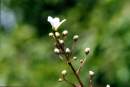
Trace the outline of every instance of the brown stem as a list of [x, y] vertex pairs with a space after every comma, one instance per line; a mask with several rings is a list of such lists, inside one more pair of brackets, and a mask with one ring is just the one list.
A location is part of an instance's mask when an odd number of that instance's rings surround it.
[[79, 82], [81, 87], [83, 87], [83, 84], [79, 76], [76, 72], [76, 71], [73, 66], [71, 62], [68, 62], [68, 64], [71, 68], [74, 74]]

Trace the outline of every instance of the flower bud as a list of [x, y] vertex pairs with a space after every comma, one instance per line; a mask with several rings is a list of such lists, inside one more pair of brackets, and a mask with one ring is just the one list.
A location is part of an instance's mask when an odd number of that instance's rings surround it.
[[86, 55], [90, 52], [90, 48], [85, 48], [84, 53], [85, 51]]
[[58, 54], [60, 53], [60, 50], [57, 48], [55, 48], [54, 51], [57, 55]]
[[56, 37], [60, 37], [60, 33], [59, 32], [55, 32], [55, 35]]
[[49, 35], [49, 37], [53, 37], [53, 33], [51, 32], [47, 35]]
[[79, 37], [78, 35], [74, 35], [73, 38], [74, 41], [77, 41]]
[[83, 64], [84, 62], [83, 58], [82, 60], [81, 58], [80, 63]]
[[61, 78], [59, 78], [58, 81], [61, 82], [64, 80]]
[[65, 30], [62, 32], [63, 36], [65, 36], [69, 33], [67, 32], [69, 31]]
[[89, 71], [89, 75], [92, 76], [94, 75], [94, 72], [93, 71]]
[[62, 75], [66, 75], [67, 73], [66, 69], [65, 71], [64, 69], [61, 73]]
[[64, 44], [64, 40], [59, 40], [60, 45], [61, 44]]
[[76, 60], [77, 60], [77, 57], [74, 56], [73, 59]]
[[108, 85], [107, 83], [106, 87], [110, 87], [109, 83]]
[[66, 48], [65, 52], [68, 53], [70, 53], [71, 52], [69, 48]]

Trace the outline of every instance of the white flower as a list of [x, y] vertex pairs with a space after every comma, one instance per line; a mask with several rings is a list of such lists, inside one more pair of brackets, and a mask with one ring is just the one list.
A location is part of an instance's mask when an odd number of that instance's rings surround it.
[[107, 83], [106, 87], [110, 87], [109, 83], [108, 85]]
[[89, 75], [92, 76], [94, 75], [94, 72], [93, 71], [89, 71]]
[[51, 25], [54, 30], [57, 31], [58, 27], [64, 22], [67, 20], [65, 19], [60, 22], [60, 19], [57, 17], [53, 18], [50, 16], [49, 15], [47, 20]]
[[62, 75], [66, 75], [67, 73], [66, 69], [65, 71], [64, 69], [61, 73]]

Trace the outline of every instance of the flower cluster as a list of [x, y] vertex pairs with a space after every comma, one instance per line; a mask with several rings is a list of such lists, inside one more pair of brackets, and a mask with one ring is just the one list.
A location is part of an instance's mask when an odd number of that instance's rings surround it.
[[[68, 34], [68, 31], [66, 30], [61, 31], [63, 32], [59, 32], [58, 29], [62, 23], [66, 21], [66, 19], [65, 19], [61, 21], [60, 20], [58, 17], [52, 18], [54, 17], [48, 16], [48, 19], [47, 19], [50, 24], [51, 24], [52, 28], [52, 32], [49, 33], [49, 37], [52, 37], [55, 41], [54, 53], [56, 53], [60, 58], [66, 62], [67, 62], [67, 63], [73, 72], [73, 73], [75, 76], [78, 82], [77, 84], [73, 83], [67, 80], [69, 79], [66, 78], [67, 72], [68, 74], [67, 70], [63, 70], [61, 73], [61, 76], [58, 81], [60, 82], [64, 81], [73, 86], [74, 87], [84, 87], [84, 85], [82, 81], [81, 80], [80, 75], [80, 71], [84, 64], [85, 64], [86, 58], [86, 57], [82, 59], [79, 60], [80, 64], [78, 68], [75, 68], [73, 65], [73, 61], [78, 59], [77, 58], [74, 54], [73, 56], [72, 48], [73, 49], [73, 45], [75, 45], [79, 38], [79, 35], [74, 35], [72, 39], [73, 40], [73, 44], [72, 44], [71, 48], [67, 47], [66, 48], [65, 41], [65, 40]], [[89, 87], [93, 87], [92, 79], [94, 75], [94, 72], [90, 70], [89, 73]], [[85, 48], [84, 51], [84, 52], [87, 56], [90, 52], [90, 48]], [[110, 87], [110, 85], [105, 86], [108, 87]]]

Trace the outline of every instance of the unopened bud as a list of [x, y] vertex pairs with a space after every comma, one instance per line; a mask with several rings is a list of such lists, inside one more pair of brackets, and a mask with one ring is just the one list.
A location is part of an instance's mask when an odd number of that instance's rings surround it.
[[62, 75], [66, 75], [67, 73], [66, 69], [65, 71], [64, 69], [61, 73]]
[[59, 40], [60, 45], [61, 44], [64, 44], [64, 40]]
[[73, 59], [76, 60], [77, 60], [77, 57], [74, 56]]
[[61, 78], [59, 78], [58, 81], [61, 82], [64, 80]]
[[74, 41], [77, 41], [79, 37], [78, 35], [74, 35], [73, 38]]
[[56, 49], [55, 47], [54, 52], [58, 54], [60, 53], [60, 50], [57, 48]]
[[59, 32], [55, 32], [55, 35], [56, 37], [60, 37], [60, 33]]
[[106, 87], [110, 87], [109, 83], [108, 85], [107, 83]]
[[84, 52], [87, 54], [90, 52], [90, 48], [85, 48]]
[[65, 36], [69, 33], [67, 32], [69, 31], [65, 30], [62, 32], [63, 36]]
[[70, 53], [71, 52], [69, 48], [66, 48], [65, 52], [68, 53]]
[[53, 37], [53, 33], [51, 32], [47, 35], [49, 35], [49, 37]]
[[82, 58], [80, 61], [81, 64], [85, 62], [84, 61]]
[[93, 71], [89, 71], [89, 75], [92, 76], [94, 75], [94, 72]]

